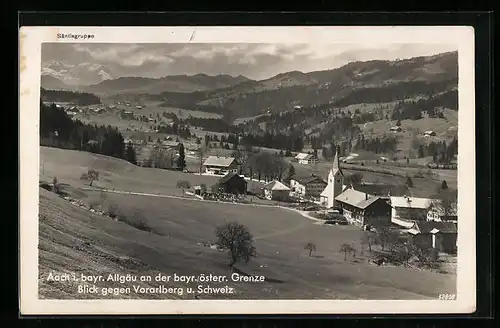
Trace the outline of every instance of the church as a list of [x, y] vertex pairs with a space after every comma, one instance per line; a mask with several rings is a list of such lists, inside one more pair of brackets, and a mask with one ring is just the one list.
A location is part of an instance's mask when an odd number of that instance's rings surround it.
[[322, 205], [328, 208], [333, 208], [337, 207], [335, 198], [342, 193], [343, 189], [343, 174], [340, 167], [340, 163], [338, 155], [339, 151], [337, 149], [333, 163], [333, 165], [328, 175], [328, 184], [323, 191], [320, 196], [320, 200]]

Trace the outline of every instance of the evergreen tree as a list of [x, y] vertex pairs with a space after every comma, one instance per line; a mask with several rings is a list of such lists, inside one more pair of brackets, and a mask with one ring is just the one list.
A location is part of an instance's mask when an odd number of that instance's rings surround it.
[[288, 171], [285, 178], [285, 182], [290, 183], [290, 180], [294, 177], [296, 172], [295, 173], [295, 169], [294, 166], [290, 164]]
[[446, 180], [443, 180], [441, 184], [441, 189], [444, 190], [448, 189], [448, 186]]
[[184, 145], [181, 143], [179, 146], [179, 156], [177, 160], [177, 167], [182, 171], [184, 170], [186, 166], [185, 157], [185, 152]]
[[129, 141], [126, 148], [125, 157], [126, 160], [133, 164], [137, 164], [136, 155], [136, 153], [131, 141]]

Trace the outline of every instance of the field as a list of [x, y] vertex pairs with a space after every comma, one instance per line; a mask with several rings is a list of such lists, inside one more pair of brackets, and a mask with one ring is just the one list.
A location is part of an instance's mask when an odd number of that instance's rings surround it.
[[[40, 273], [40, 295], [44, 298], [157, 298], [171, 298], [192, 299], [193, 295], [143, 295], [131, 294], [116, 296], [106, 296], [90, 294], [76, 294], [75, 285], [44, 281], [50, 270], [98, 275], [106, 275], [111, 273], [145, 275], [169, 274], [188, 275], [211, 274], [228, 275], [227, 254], [202, 245], [215, 241], [214, 228], [224, 222], [237, 221], [247, 226], [255, 238], [257, 257], [247, 264], [237, 264], [237, 269], [245, 273], [266, 276], [266, 283], [204, 283], [215, 286], [228, 285], [235, 288], [235, 295], [201, 295], [200, 298], [285, 299], [431, 299], [441, 293], [455, 293], [455, 276], [423, 271], [418, 271], [397, 267], [379, 267], [364, 262], [362, 258], [344, 260], [339, 248], [342, 243], [349, 243], [358, 249], [362, 231], [352, 226], [323, 226], [293, 211], [280, 208], [205, 202], [195, 199], [173, 199], [108, 193], [103, 201], [117, 206], [119, 213], [130, 218], [143, 220], [152, 230], [147, 233], [123, 222], [97, 215], [74, 205], [52, 193], [40, 188]], [[55, 174], [63, 188], [74, 197], [88, 201], [100, 198], [100, 192], [86, 191], [84, 182], [79, 180], [79, 175], [90, 167], [100, 170], [102, 177], [95, 186], [143, 192], [177, 195], [181, 193], [174, 185], [181, 178], [196, 183], [213, 183], [217, 178], [136, 167], [123, 161], [86, 153], [41, 147], [41, 180], [50, 181]], [[308, 242], [315, 242], [317, 250], [310, 258], [303, 246]], [[120, 285], [108, 282], [103, 286], [114, 287]], [[153, 281], [142, 285], [156, 285]]]

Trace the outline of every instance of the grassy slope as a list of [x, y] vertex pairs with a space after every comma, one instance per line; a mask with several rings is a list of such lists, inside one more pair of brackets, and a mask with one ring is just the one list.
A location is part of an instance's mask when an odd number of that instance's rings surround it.
[[[225, 221], [236, 220], [248, 226], [256, 238], [257, 258], [248, 264], [238, 266], [244, 272], [265, 275], [272, 281], [258, 284], [231, 283], [237, 290], [236, 298], [296, 298], [349, 299], [361, 298], [392, 299], [418, 299], [433, 298], [440, 293], [454, 293], [455, 280], [453, 276], [424, 272], [417, 272], [402, 268], [380, 267], [344, 260], [338, 250], [342, 243], [347, 242], [359, 247], [360, 230], [353, 227], [332, 227], [320, 226], [293, 212], [279, 209], [138, 196], [108, 194], [106, 201], [115, 203], [124, 215], [139, 213], [158, 234], [143, 232], [120, 222], [97, 216], [75, 206], [40, 188], [40, 213], [45, 216], [40, 221], [40, 278], [45, 277], [49, 270], [83, 272], [90, 274], [126, 273], [139, 274], [173, 273], [194, 275], [204, 273], [227, 274], [226, 254], [196, 244], [214, 240], [214, 228]], [[84, 185], [77, 179], [92, 157], [92, 166], [106, 173], [107, 184], [118, 189], [126, 186], [135, 191], [162, 192], [170, 190], [176, 193], [171, 186], [177, 179], [176, 173], [134, 167], [122, 161], [84, 153], [42, 148], [46, 177], [56, 172], [61, 183], [69, 183], [74, 189]], [[40, 292], [42, 297], [63, 298], [79, 297], [72, 285], [57, 283], [48, 283], [41, 279]], [[309, 240], [316, 244], [318, 257], [308, 257], [303, 247]], [[99, 197], [94, 192], [89, 198]]]

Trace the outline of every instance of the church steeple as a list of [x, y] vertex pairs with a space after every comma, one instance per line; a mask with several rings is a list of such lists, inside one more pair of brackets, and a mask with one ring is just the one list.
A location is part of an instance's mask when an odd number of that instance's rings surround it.
[[339, 151], [338, 146], [335, 153], [332, 169], [332, 173], [335, 175], [338, 171], [341, 175], [342, 173], [342, 172], [340, 168], [339, 153]]

